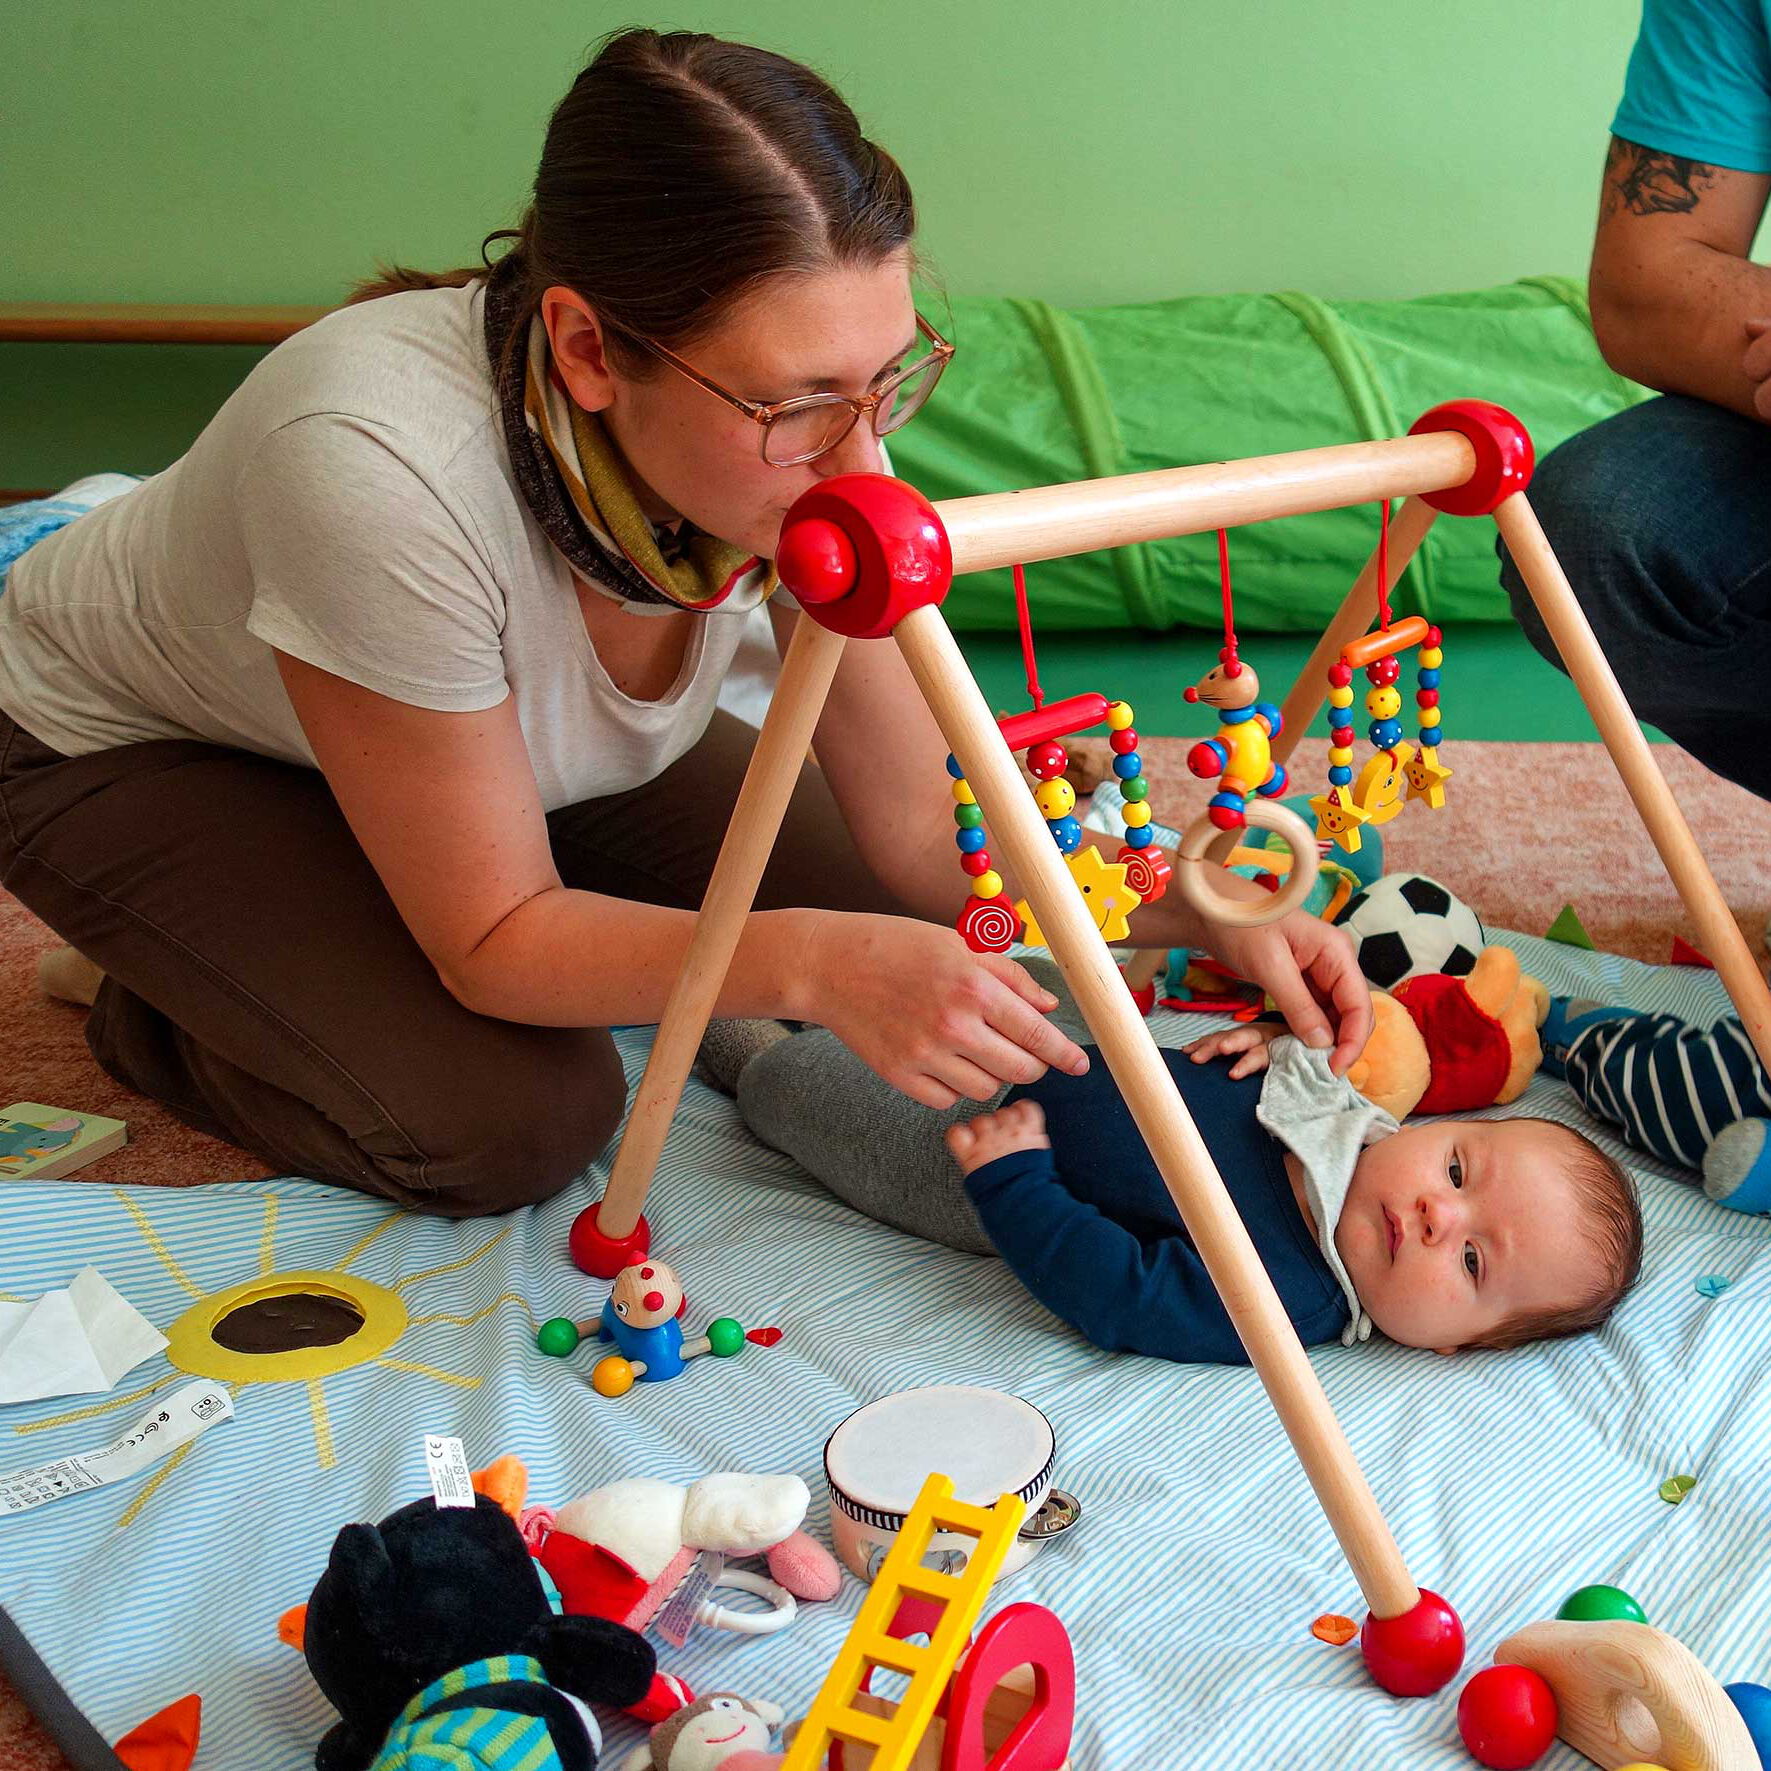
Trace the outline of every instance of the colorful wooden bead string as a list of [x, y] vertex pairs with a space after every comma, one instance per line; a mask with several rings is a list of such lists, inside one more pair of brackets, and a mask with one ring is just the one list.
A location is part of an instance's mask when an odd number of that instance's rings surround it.
[[[1026, 767], [1039, 783], [1033, 796], [1060, 852], [1069, 858], [1082, 847], [1083, 830], [1074, 813], [1076, 793], [1064, 776], [1071, 759], [1059, 737], [1076, 734], [1104, 721], [1108, 727], [1113, 769], [1124, 798], [1125, 838], [1117, 863], [1127, 868], [1126, 882], [1145, 903], [1161, 895], [1171, 872], [1164, 856], [1152, 846], [1148, 792], [1131, 705], [1096, 695], [1075, 695], [1048, 708], [1038, 678], [1024, 572], [1018, 563], [1013, 569], [1018, 619], [1031, 712], [1001, 718], [998, 724], [1011, 748], [1024, 748]], [[970, 948], [982, 952], [1005, 952], [1021, 932], [1021, 920], [990, 855], [982, 811], [955, 755], [945, 759], [954, 798], [955, 839], [963, 872], [970, 878], [970, 897], [955, 925]]]
[[[1318, 814], [1318, 836], [1356, 852], [1362, 825], [1387, 822], [1407, 800], [1422, 799], [1433, 809], [1443, 805], [1443, 784], [1452, 772], [1437, 761], [1443, 734], [1439, 695], [1444, 648], [1442, 630], [1418, 615], [1394, 621], [1389, 603], [1387, 539], [1391, 501], [1382, 502], [1378, 554], [1378, 627], [1348, 645], [1327, 673], [1330, 728], [1329, 791], [1310, 802]], [[1403, 740], [1399, 654], [1418, 645], [1416, 692], [1418, 750]], [[1365, 696], [1369, 740], [1378, 753], [1354, 776], [1353, 675], [1362, 666], [1370, 685]]]

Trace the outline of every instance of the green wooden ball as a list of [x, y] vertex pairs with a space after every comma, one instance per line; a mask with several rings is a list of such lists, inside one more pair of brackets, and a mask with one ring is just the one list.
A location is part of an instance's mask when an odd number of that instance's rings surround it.
[[1646, 1623], [1647, 1619], [1641, 1607], [1631, 1596], [1614, 1586], [1596, 1583], [1578, 1589], [1567, 1598], [1557, 1613], [1559, 1620], [1588, 1621], [1621, 1620]]
[[711, 1353], [718, 1357], [727, 1357], [740, 1353], [745, 1343], [745, 1332], [740, 1322], [733, 1318], [718, 1318], [709, 1323], [706, 1331]]
[[565, 1358], [577, 1348], [580, 1336], [576, 1325], [570, 1318], [555, 1318], [543, 1323], [537, 1332], [536, 1343], [540, 1352], [551, 1357]]

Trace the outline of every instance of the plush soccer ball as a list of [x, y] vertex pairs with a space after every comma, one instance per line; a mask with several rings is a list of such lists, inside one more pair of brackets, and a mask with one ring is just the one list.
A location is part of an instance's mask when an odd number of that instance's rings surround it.
[[1421, 875], [1400, 873], [1382, 876], [1351, 898], [1337, 921], [1353, 938], [1361, 971], [1372, 984], [1388, 991], [1409, 977], [1437, 972], [1459, 977], [1468, 976], [1485, 944], [1485, 933], [1474, 912], [1439, 883]]

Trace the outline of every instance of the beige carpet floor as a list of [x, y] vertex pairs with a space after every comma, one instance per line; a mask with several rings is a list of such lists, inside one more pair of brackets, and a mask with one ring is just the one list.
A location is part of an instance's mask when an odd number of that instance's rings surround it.
[[[1667, 960], [1673, 936], [1697, 937], [1601, 746], [1470, 742], [1445, 749], [1454, 774], [1442, 812], [1410, 808], [1385, 828], [1387, 865], [1431, 874], [1467, 900], [1489, 926], [1543, 933], [1564, 903], [1572, 903], [1597, 946], [1651, 961]], [[189, 1130], [151, 1103], [119, 1087], [93, 1065], [82, 1038], [83, 1011], [45, 1000], [36, 992], [35, 959], [55, 938], [21, 905], [0, 891], [0, 1099], [28, 1099], [124, 1118], [131, 1128], [128, 1147], [80, 1174], [78, 1180], [169, 1186], [259, 1177], [268, 1171], [245, 1153]], [[1654, 748], [1753, 951], [1764, 954], [1764, 926], [1771, 909], [1771, 806], [1719, 778], [1676, 749]], [[65, 1771], [64, 1762], [5, 1684], [0, 1681], [0, 1771]], [[1154, 739], [1145, 745], [1157, 818], [1182, 822], [1200, 803], [1201, 787], [1184, 770], [1185, 739]], [[1325, 742], [1303, 743], [1294, 764], [1294, 786], [1314, 785], [1324, 777]]]

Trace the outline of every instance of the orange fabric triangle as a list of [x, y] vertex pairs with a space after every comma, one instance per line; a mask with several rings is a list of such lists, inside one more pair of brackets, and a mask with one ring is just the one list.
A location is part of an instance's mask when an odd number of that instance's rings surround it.
[[474, 1490], [493, 1500], [515, 1522], [523, 1509], [527, 1498], [528, 1474], [525, 1464], [512, 1454], [505, 1454], [483, 1469], [472, 1473], [471, 1480]]
[[116, 1756], [129, 1771], [189, 1771], [197, 1750], [201, 1720], [201, 1698], [195, 1693], [183, 1697], [140, 1724], [115, 1745]]

